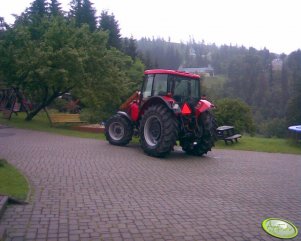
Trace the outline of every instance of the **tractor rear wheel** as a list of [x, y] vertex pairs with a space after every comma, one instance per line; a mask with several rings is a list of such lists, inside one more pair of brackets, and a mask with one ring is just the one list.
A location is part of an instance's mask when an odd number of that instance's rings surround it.
[[202, 131], [202, 135], [200, 139], [199, 137], [194, 146], [194, 143], [186, 143], [186, 145], [182, 145], [182, 149], [188, 154], [192, 155], [201, 156], [209, 151], [211, 151], [211, 149], [214, 145], [214, 142], [217, 140], [216, 133], [217, 126], [216, 121], [213, 115], [208, 111], [207, 111], [203, 113], [202, 113], [198, 121], [199, 126]]
[[170, 153], [176, 143], [178, 135], [178, 123], [174, 115], [166, 106], [162, 105], [154, 105], [146, 109], [142, 117], [140, 125], [140, 141], [142, 148], [144, 152], [151, 156], [159, 157], [163, 157]]
[[110, 144], [115, 145], [122, 146], [126, 145], [131, 141], [133, 134], [133, 128], [130, 120], [129, 120], [125, 117], [121, 116], [123, 115], [115, 114], [117, 115], [112, 116], [107, 122], [105, 126], [105, 135]]

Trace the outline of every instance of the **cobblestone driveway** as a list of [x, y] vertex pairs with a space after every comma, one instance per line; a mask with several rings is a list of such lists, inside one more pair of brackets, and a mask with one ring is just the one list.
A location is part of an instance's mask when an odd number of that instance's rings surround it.
[[[139, 146], [134, 144], [127, 147], [112, 146], [103, 141], [68, 137], [45, 133], [10, 128], [0, 130], [0, 156], [5, 158], [22, 170], [29, 179], [33, 189], [33, 194], [28, 205], [10, 206], [5, 212], [0, 224], [7, 228], [8, 240], [126, 240], [276, 240], [264, 232], [261, 227], [261, 222], [268, 217], [283, 218], [292, 221], [296, 226], [301, 227], [301, 157], [296, 155], [273, 154], [250, 152], [215, 150], [205, 157], [199, 158], [188, 156], [180, 151], [175, 151], [167, 159], [157, 159], [144, 155]], [[301, 240], [300, 234], [294, 240]]]

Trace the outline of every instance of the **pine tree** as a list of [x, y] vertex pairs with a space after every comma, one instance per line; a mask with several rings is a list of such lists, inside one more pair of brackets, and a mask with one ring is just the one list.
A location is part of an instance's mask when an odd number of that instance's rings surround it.
[[109, 32], [109, 37], [108, 44], [110, 47], [114, 47], [120, 50], [122, 47], [121, 41], [121, 37], [119, 25], [117, 20], [115, 20], [115, 18], [114, 14], [110, 15], [109, 15], [107, 11], [103, 11], [101, 14], [100, 19], [100, 30], [107, 31]]
[[69, 12], [70, 17], [75, 19], [76, 26], [80, 27], [82, 23], [82, 0], [72, 0], [70, 4], [71, 5], [70, 14]]
[[135, 60], [137, 56], [137, 42], [133, 37], [132, 35], [130, 39], [128, 38], [123, 38], [122, 43], [122, 51], [126, 54], [130, 56], [131, 56], [132, 59]]
[[75, 20], [76, 26], [80, 27], [81, 26], [84, 24], [88, 24], [91, 31], [97, 30], [96, 29], [97, 22], [96, 24], [95, 9], [93, 8], [93, 4], [88, 0], [72, 0], [71, 5], [71, 9], [70, 14]]
[[45, 30], [45, 28], [42, 23], [49, 15], [49, 5], [47, 1], [48, 0], [36, 0], [32, 2], [30, 7], [16, 19], [15, 24], [17, 25], [21, 25], [29, 27], [32, 37], [37, 40], [44, 34]]
[[29, 13], [34, 16], [43, 17], [48, 14], [48, 4], [46, 0], [34, 0], [36, 1], [32, 2], [31, 7], [29, 9]]
[[[4, 36], [6, 32], [9, 28], [9, 26], [5, 21], [3, 17], [0, 17], [0, 40], [1, 40], [3, 36]], [[1, 83], [1, 79], [0, 81]]]
[[93, 4], [88, 0], [83, 0], [82, 7], [82, 24], [84, 23], [88, 24], [90, 29], [92, 32], [96, 30], [96, 25], [97, 25], [96, 21], [95, 12], [96, 12], [94, 8], [93, 9]]
[[62, 15], [62, 11], [60, 6], [61, 4], [56, 0], [51, 0], [49, 7], [49, 9], [50, 15], [55, 16]]
[[286, 119], [287, 117], [287, 123], [290, 125], [299, 125], [301, 122], [301, 107], [300, 109], [301, 103], [301, 49], [290, 54], [287, 61], [288, 67], [290, 70], [291, 91], [291, 95], [288, 104], [287, 114]]
[[7, 30], [9, 27], [7, 23], [5, 21], [3, 17], [0, 17], [0, 32]]

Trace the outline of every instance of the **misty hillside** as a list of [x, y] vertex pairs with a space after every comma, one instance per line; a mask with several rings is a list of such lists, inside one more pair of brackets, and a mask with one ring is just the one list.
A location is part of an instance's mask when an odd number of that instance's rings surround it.
[[192, 41], [186, 44], [182, 43], [173, 43], [160, 39], [153, 39], [143, 38], [137, 42], [137, 47], [143, 61], [147, 68], [166, 68], [170, 69], [197, 68], [212, 67], [214, 71], [213, 76], [205, 78], [204, 82], [203, 91], [213, 102], [223, 98], [237, 98], [245, 102], [252, 107], [253, 116], [259, 132], [267, 136], [285, 136], [287, 129], [287, 125], [301, 124], [301, 51], [299, 50], [294, 52], [289, 55], [280, 55], [270, 52], [266, 49], [260, 50], [253, 48], [246, 48], [242, 46], [224, 46], [208, 45], [203, 42], [198, 42]]

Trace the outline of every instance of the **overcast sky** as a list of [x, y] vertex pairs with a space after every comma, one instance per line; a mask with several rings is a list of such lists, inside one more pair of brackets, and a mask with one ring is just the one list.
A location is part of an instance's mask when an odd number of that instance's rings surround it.
[[[262, 49], [265, 47], [272, 52], [289, 54], [291, 52], [301, 48], [301, 13], [300, 15], [301, 4], [301, 0], [185, 0], [151, 0], [91, 0], [93, 2], [99, 17], [101, 10], [107, 10], [114, 14], [119, 23], [122, 36], [127, 37], [132, 36], [137, 39], [144, 37], [162, 37], [166, 40], [170, 38], [172, 42], [185, 42], [193, 37], [197, 42], [203, 40], [207, 43], [225, 44], [229, 44], [248, 47], [252, 46], [258, 49]], [[0, 0], [0, 16], [4, 17], [7, 22], [13, 23], [14, 18], [10, 16], [12, 13], [19, 14], [27, 8], [33, 0]], [[59, 0], [62, 4], [63, 10], [68, 10], [70, 0]]]

